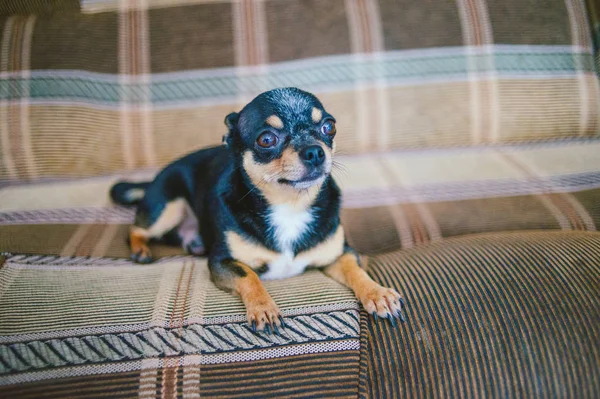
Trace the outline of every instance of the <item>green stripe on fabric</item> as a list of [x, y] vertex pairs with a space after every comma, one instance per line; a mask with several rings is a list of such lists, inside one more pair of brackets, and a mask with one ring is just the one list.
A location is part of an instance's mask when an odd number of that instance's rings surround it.
[[577, 54], [569, 52], [546, 52], [498, 53], [492, 54], [492, 61], [487, 54], [467, 55], [466, 50], [461, 48], [460, 53], [412, 57], [397, 53], [388, 53], [379, 58], [358, 59], [351, 56], [333, 57], [318, 60], [287, 63], [271, 66], [268, 72], [250, 72], [241, 76], [233, 69], [217, 70], [220, 76], [215, 76], [215, 71], [197, 71], [164, 75], [155, 75], [149, 86], [119, 83], [115, 74], [100, 78], [71, 76], [65, 73], [48, 77], [44, 72], [35, 73], [29, 80], [13, 77], [0, 80], [0, 99], [7, 100], [20, 98], [25, 89], [29, 88], [29, 97], [34, 101], [77, 101], [97, 103], [115, 104], [122, 101], [137, 102], [144, 100], [149, 96], [154, 104], [228, 97], [246, 93], [253, 93], [277, 87], [294, 86], [309, 88], [344, 86], [358, 82], [366, 83], [382, 79], [393, 81], [421, 81], [445, 79], [467, 79], [472, 73], [481, 74], [494, 72], [500, 77], [544, 75], [544, 77], [595, 71], [592, 54]]

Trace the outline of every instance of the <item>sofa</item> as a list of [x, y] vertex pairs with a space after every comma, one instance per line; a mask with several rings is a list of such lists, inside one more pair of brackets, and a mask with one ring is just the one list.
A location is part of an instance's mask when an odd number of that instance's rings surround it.
[[[307, 397], [414, 398], [479, 397], [600, 398], [600, 196], [600, 97], [598, 71], [600, 4], [595, 0], [115, 0], [26, 0], [0, 2], [0, 398], [270, 398]], [[222, 143], [224, 117], [266, 89], [293, 86], [315, 93], [338, 122], [336, 178], [343, 191], [342, 217], [348, 242], [362, 254], [366, 271], [375, 281], [398, 290], [406, 300], [406, 322], [394, 327], [386, 320], [374, 320], [362, 309], [350, 291], [315, 269], [290, 279], [265, 282], [288, 324], [280, 336], [250, 330], [241, 300], [211, 284], [205, 259], [187, 256], [178, 247], [154, 246], [155, 263], [141, 266], [130, 262], [125, 235], [135, 210], [110, 203], [109, 187], [119, 179], [146, 180], [174, 159], [195, 149]]]

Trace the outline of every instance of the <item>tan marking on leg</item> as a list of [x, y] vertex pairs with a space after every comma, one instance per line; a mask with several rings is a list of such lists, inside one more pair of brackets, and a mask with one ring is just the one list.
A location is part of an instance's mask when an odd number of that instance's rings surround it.
[[267, 324], [280, 326], [280, 310], [269, 294], [256, 273], [247, 265], [237, 261], [237, 265], [241, 267], [247, 276], [237, 278], [234, 285], [234, 292], [240, 296], [246, 308], [248, 321], [251, 326], [254, 321], [258, 330], [263, 330]]
[[242, 262], [253, 269], [272, 262], [281, 256], [280, 254], [270, 250], [257, 243], [245, 238], [242, 236], [229, 230], [225, 235], [228, 248], [233, 258]]
[[266, 119], [266, 123], [272, 127], [276, 128], [277, 129], [282, 129], [284, 126], [283, 121], [278, 116], [273, 114]]
[[355, 255], [347, 253], [339, 257], [336, 262], [324, 269], [325, 273], [335, 280], [353, 290], [353, 291], [367, 312], [372, 313], [376, 313], [381, 317], [388, 317], [388, 315], [394, 315], [401, 311], [400, 299], [400, 295], [393, 289], [383, 287], [372, 280], [368, 275], [358, 264]]
[[137, 262], [142, 263], [146, 263], [150, 262], [151, 253], [148, 247], [148, 241], [153, 238], [159, 238], [172, 229], [178, 226], [184, 219], [188, 206], [186, 200], [179, 198], [166, 204], [164, 209], [156, 222], [146, 229], [136, 226], [130, 227], [130, 246], [132, 254]]
[[344, 248], [344, 230], [342, 226], [339, 226], [335, 233], [321, 243], [306, 251], [299, 253], [294, 260], [305, 260], [309, 265], [316, 266], [326, 266], [331, 264], [343, 254]]
[[318, 123], [322, 119], [322, 115], [323, 115], [321, 110], [313, 106], [311, 116], [312, 120], [314, 123]]

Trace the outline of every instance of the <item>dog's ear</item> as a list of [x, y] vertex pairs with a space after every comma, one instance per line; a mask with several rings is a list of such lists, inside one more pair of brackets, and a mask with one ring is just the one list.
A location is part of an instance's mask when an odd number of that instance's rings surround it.
[[228, 145], [229, 144], [231, 139], [231, 135], [237, 128], [238, 123], [239, 119], [239, 114], [235, 112], [232, 112], [226, 116], [224, 122], [228, 129], [228, 131], [223, 137], [223, 143]]
[[239, 114], [235, 112], [232, 112], [225, 117], [225, 121], [224, 122], [230, 131], [235, 129], [237, 126], [239, 119]]

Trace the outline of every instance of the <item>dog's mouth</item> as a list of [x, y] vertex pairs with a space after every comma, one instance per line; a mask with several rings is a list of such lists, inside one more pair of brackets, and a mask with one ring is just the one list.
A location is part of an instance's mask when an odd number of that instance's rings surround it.
[[301, 178], [296, 180], [280, 179], [279, 178], [278, 183], [286, 185], [291, 186], [298, 189], [303, 189], [308, 188], [320, 182], [325, 178], [326, 174], [322, 172], [318, 172], [316, 173], [312, 173], [308, 174]]

